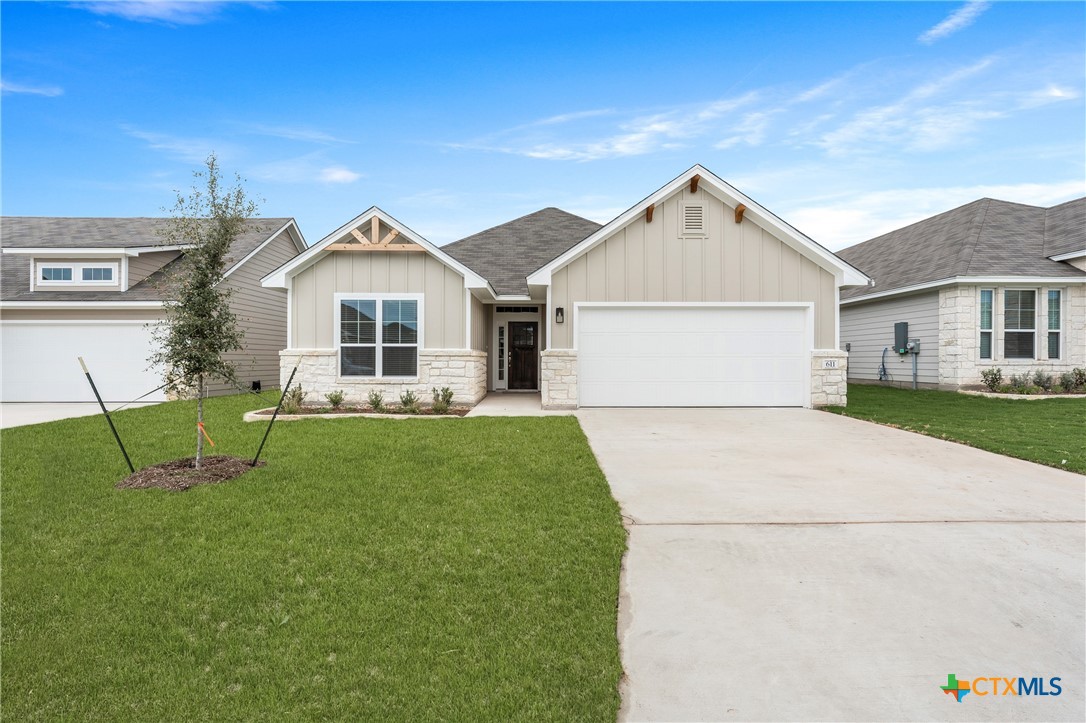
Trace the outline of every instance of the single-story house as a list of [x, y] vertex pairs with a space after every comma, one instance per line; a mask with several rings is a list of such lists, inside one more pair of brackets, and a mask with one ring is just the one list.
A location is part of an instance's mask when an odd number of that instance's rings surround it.
[[916, 361], [918, 386], [953, 389], [981, 383], [981, 370], [999, 366], [1005, 377], [1041, 369], [1056, 373], [1086, 366], [1086, 197], [1045, 208], [984, 198], [840, 251], [838, 255], [874, 276], [875, 285], [844, 290], [841, 299], [841, 341], [849, 350], [849, 381], [878, 381], [884, 364], [883, 381], [899, 385], [912, 383], [912, 357], [894, 352], [896, 322], [908, 322], [908, 337], [920, 342]]
[[[162, 319], [163, 291], [160, 281], [179, 264], [186, 247], [170, 244], [158, 234], [167, 218], [86, 218], [2, 217], [0, 221], [0, 398], [4, 402], [49, 402], [94, 401], [93, 394], [76, 359], [83, 356], [104, 399], [111, 402], [129, 401], [163, 384], [162, 370], [149, 368], [153, 325]], [[305, 242], [293, 218], [251, 219], [230, 249], [223, 287], [232, 291], [231, 306], [245, 335], [244, 349], [231, 355], [245, 388], [278, 386], [279, 351], [286, 346], [287, 305], [284, 291], [261, 286], [260, 278], [305, 250]], [[235, 390], [222, 384], [210, 388], [212, 393], [229, 393]], [[165, 399], [164, 391], [143, 398], [151, 402]]]
[[282, 355], [281, 382], [298, 366], [297, 381], [314, 401], [339, 388], [354, 402], [364, 402], [371, 389], [381, 391], [390, 402], [409, 389], [428, 401], [432, 387], [451, 387], [458, 403], [475, 404], [490, 391], [538, 390], [547, 409], [586, 406], [809, 406], [844, 403], [846, 355], [838, 349], [838, 298], [842, 289], [869, 284], [869, 278], [701, 166], [696, 165], [603, 226], [551, 207], [439, 248], [380, 209], [370, 208], [264, 278], [263, 285], [288, 292], [289, 341]]

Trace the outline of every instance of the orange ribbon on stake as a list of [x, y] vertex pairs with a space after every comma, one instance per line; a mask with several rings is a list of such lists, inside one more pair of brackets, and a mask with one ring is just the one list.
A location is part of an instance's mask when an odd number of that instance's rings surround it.
[[203, 435], [211, 446], [214, 448], [215, 444], [206, 431], [202, 422], [198, 422], [197, 426], [199, 430]]

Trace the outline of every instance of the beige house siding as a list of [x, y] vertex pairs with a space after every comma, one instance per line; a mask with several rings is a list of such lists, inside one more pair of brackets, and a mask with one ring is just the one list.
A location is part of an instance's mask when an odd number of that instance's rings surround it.
[[[285, 290], [261, 287], [261, 278], [296, 255], [298, 251], [289, 231], [284, 231], [254, 256], [223, 281], [222, 288], [232, 291], [231, 308], [237, 317], [239, 326], [245, 331], [243, 349], [226, 356], [236, 365], [239, 383], [247, 390], [253, 381], [260, 381], [263, 388], [277, 388], [279, 383], [280, 351], [287, 347], [287, 294]], [[236, 393], [236, 389], [224, 384], [217, 384], [208, 388], [211, 395]]]
[[1072, 266], [1081, 270], [1086, 271], [1086, 257], [1081, 257], [1079, 258], [1071, 259], [1065, 262]]
[[132, 287], [180, 256], [182, 252], [176, 251], [145, 253], [128, 259], [128, 286]]
[[334, 349], [334, 294], [339, 293], [420, 293], [424, 295], [423, 323], [424, 349], [463, 349], [465, 345], [465, 288], [463, 276], [428, 254], [407, 252], [332, 252], [292, 278], [292, 347], [296, 349]]
[[[572, 349], [575, 341], [574, 303], [583, 301], [604, 302], [765, 302], [814, 301], [816, 348], [835, 348], [836, 285], [834, 276], [749, 219], [734, 224], [734, 209], [702, 189], [692, 195], [687, 188], [656, 206], [652, 223], [646, 223], [644, 215], [552, 274], [551, 306], [566, 309], [566, 323], [552, 325], [551, 349]], [[680, 238], [680, 204], [685, 201], [705, 202], [709, 227], [705, 238]]]
[[909, 337], [920, 339], [920, 353], [917, 358], [918, 383], [935, 386], [939, 383], [940, 337], [940, 302], [938, 290], [910, 296], [841, 306], [841, 347], [849, 343], [848, 378], [854, 380], [877, 381], [883, 348], [890, 348], [886, 355], [886, 367], [896, 385], [912, 385], [912, 357], [894, 353], [894, 323], [902, 321], [909, 322]]
[[471, 327], [472, 331], [471, 338], [472, 349], [478, 351], [487, 351], [488, 347], [490, 324], [490, 307], [472, 296], [471, 299]]

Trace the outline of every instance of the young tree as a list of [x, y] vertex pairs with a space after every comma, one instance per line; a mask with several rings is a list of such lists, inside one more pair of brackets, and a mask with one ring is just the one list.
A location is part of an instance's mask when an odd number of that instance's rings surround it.
[[169, 220], [159, 232], [165, 242], [186, 247], [178, 269], [165, 283], [164, 323], [156, 329], [155, 338], [158, 350], [149, 361], [164, 368], [169, 390], [181, 396], [196, 394], [197, 401], [196, 468], [200, 468], [203, 460], [203, 402], [209, 380], [216, 379], [236, 385], [236, 370], [225, 355], [242, 347], [243, 336], [229, 303], [230, 292], [218, 287], [226, 268], [227, 255], [231, 245], [257, 211], [256, 204], [248, 198], [237, 175], [233, 187], [225, 188], [216, 156], [211, 153], [206, 162], [206, 170], [194, 172], [196, 182], [188, 195], [179, 192]]

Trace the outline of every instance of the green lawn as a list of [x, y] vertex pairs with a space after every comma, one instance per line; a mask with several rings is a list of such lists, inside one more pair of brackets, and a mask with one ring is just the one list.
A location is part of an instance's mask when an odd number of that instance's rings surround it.
[[990, 451], [1086, 474], [1086, 398], [1031, 400], [989, 398], [935, 390], [911, 390], [871, 385], [850, 384], [848, 388], [847, 407], [827, 407], [829, 411], [962, 443]]
[[[277, 425], [266, 449], [267, 466], [226, 484], [175, 492], [113, 489], [126, 470], [103, 419], [93, 416], [2, 432], [2, 719], [7, 720], [121, 720], [478, 719], [615, 720], [621, 671], [616, 636], [618, 579], [625, 538], [618, 510], [577, 422], [570, 417], [416, 420], [316, 419]], [[194, 406], [187, 402], [121, 412], [114, 417], [137, 466], [193, 454]], [[219, 453], [251, 455], [264, 426], [240, 422], [242, 412], [268, 403], [242, 395], [210, 401], [206, 424]]]

